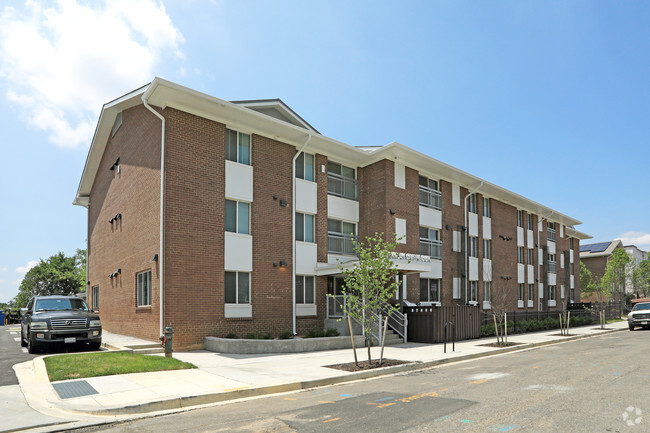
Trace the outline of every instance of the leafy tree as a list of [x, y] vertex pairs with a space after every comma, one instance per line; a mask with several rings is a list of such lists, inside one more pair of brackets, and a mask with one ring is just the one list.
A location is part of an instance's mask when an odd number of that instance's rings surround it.
[[639, 264], [633, 272], [634, 285], [638, 295], [642, 297], [647, 297], [650, 293], [650, 258], [642, 261]]
[[368, 351], [368, 363], [371, 364], [370, 336], [374, 326], [377, 322], [377, 317], [383, 317], [398, 309], [389, 303], [394, 297], [399, 285], [394, 278], [398, 271], [392, 259], [392, 253], [396, 250], [397, 241], [385, 241], [382, 234], [375, 233], [373, 237], [366, 237], [365, 242], [354, 242], [354, 248], [359, 260], [350, 270], [340, 266], [344, 276], [345, 284], [343, 292], [346, 297], [344, 308], [345, 314], [355, 319], [360, 323], [366, 337], [366, 344]]
[[624, 294], [626, 281], [628, 277], [628, 265], [631, 260], [630, 256], [621, 248], [616, 248], [613, 253], [606, 266], [605, 273], [602, 278], [602, 284], [610, 291], [611, 295], [620, 301], [621, 316], [623, 312]]
[[71, 295], [85, 291], [86, 285], [86, 250], [77, 250], [74, 256], [66, 257], [61, 251], [44, 261], [41, 259], [38, 264], [28, 271], [23, 279], [19, 288], [19, 292], [12, 302], [12, 306], [18, 308], [25, 307], [32, 297], [38, 295]]

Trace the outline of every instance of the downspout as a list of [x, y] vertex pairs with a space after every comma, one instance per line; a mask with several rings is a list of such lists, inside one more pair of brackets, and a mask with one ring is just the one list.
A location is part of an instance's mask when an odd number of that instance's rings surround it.
[[[292, 227], [291, 236], [293, 240], [292, 245], [292, 329], [293, 335], [297, 335], [296, 322], [296, 292], [295, 294], [296, 286], [296, 241], [295, 237], [296, 219], [296, 173], [296, 168], [295, 163], [297, 159], [310, 142], [313, 135], [309, 134], [305, 142], [299, 150], [297, 151], [292, 160]], [[315, 167], [315, 160], [314, 165]]]
[[[540, 221], [538, 223], [537, 236], [537, 240], [538, 256], [539, 254], [539, 250], [541, 249], [540, 242], [540, 229], [542, 226], [543, 221], [548, 220], [554, 213], [554, 211], [550, 211], [552, 212], [546, 217], [541, 217]], [[542, 302], [539, 302], [540, 297], [539, 296], [539, 284], [538, 286], [538, 311], [542, 311]], [[543, 281], [543, 279], [541, 273], [540, 267], [544, 268], [539, 263], [539, 257], [538, 259], [538, 274]], [[542, 263], [544, 259], [542, 256]]]
[[160, 182], [160, 222], [159, 241], [160, 241], [158, 258], [159, 268], [159, 303], [160, 307], [159, 316], [159, 331], [161, 336], [163, 335], [164, 323], [163, 311], [164, 299], [164, 242], [163, 238], [164, 234], [164, 217], [165, 167], [165, 118], [148, 104], [147, 100], [153, 87], [150, 87], [142, 96], [142, 100], [145, 107], [161, 120], [161, 158], [160, 165], [161, 169]]
[[[465, 238], [465, 243], [466, 247], [465, 252], [465, 270], [466, 274], [465, 281], [465, 297], [466, 305], [468, 302], [468, 294], [469, 272], [469, 264], [468, 266], [469, 260], [468, 242], [469, 238], [468, 217], [467, 201], [470, 196], [475, 193], [483, 186], [484, 182], [482, 180], [479, 185], [473, 190], [469, 192], [464, 199], [464, 216]], [[478, 286], [477, 288], [477, 294], [478, 292]], [[478, 301], [478, 295], [477, 298]]]

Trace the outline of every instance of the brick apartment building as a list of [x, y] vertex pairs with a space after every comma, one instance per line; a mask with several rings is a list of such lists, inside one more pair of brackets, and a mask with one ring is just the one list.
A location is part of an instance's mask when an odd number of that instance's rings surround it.
[[398, 251], [409, 255], [395, 257], [403, 287], [395, 297], [411, 303], [447, 306], [473, 304], [489, 312], [494, 294], [506, 293], [511, 310], [556, 310], [569, 301], [579, 302], [579, 242], [590, 237], [576, 230], [577, 220], [395, 142], [379, 147], [354, 147], [324, 136], [279, 100], [228, 102], [158, 78], [149, 84], [104, 105], [74, 203], [88, 209], [88, 300], [100, 312], [104, 326], [109, 331], [156, 340], [167, 323], [173, 323], [175, 347], [200, 348], [204, 336], [222, 336], [258, 331], [303, 333], [341, 315], [341, 280], [338, 262], [353, 263], [352, 239], [382, 232], [402, 236]]

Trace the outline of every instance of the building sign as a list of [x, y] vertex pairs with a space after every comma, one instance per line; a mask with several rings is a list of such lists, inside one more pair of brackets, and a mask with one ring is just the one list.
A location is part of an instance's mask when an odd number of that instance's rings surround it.
[[405, 260], [411, 262], [431, 262], [431, 257], [426, 255], [413, 254], [405, 253], [400, 253], [393, 252], [390, 257], [394, 260]]

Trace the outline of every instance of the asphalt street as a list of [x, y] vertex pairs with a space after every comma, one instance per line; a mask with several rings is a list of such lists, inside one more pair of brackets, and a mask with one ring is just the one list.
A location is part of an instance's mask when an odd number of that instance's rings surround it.
[[433, 431], [440, 432], [617, 432], [650, 431], [650, 410], [646, 386], [649, 374], [646, 367], [647, 348], [650, 343], [650, 331], [625, 331], [566, 343], [446, 365], [419, 371], [341, 385], [242, 401], [108, 426], [93, 427], [81, 431], [138, 432], [180, 431], [185, 432], [265, 431], [282, 432], [348, 432], [352, 431], [413, 432]]

